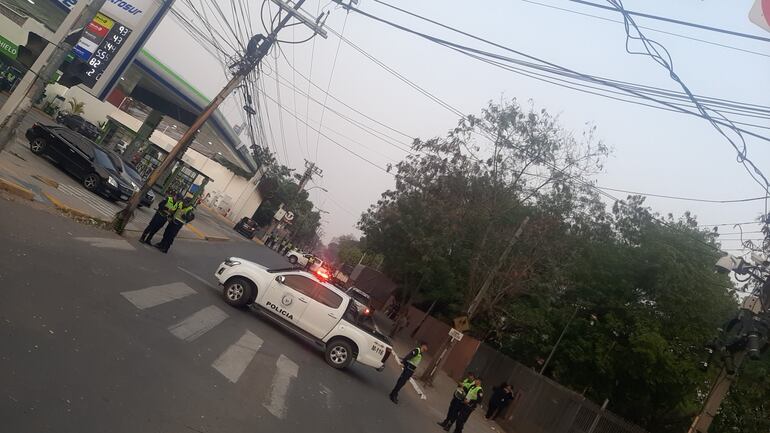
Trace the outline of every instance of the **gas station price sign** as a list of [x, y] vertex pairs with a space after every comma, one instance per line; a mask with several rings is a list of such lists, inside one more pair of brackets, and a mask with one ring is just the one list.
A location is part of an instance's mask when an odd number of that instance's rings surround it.
[[124, 44], [131, 33], [132, 29], [102, 13], [98, 13], [85, 29], [81, 38], [73, 49], [74, 54], [81, 60], [87, 63], [87, 67], [82, 78], [85, 86], [92, 87], [96, 84], [105, 70]]

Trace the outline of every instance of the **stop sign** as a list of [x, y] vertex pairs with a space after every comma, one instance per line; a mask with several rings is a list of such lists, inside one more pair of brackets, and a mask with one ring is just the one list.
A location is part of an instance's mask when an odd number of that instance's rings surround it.
[[770, 0], [756, 0], [749, 14], [750, 21], [764, 29], [770, 32]]

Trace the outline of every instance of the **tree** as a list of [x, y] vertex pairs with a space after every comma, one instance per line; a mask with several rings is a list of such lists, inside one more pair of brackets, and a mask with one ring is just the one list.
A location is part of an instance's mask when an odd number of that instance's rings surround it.
[[85, 103], [81, 101], [80, 101], [73, 97], [73, 98], [68, 101], [67, 101], [70, 108], [69, 113], [75, 115], [79, 115], [84, 113], [84, 109]]
[[597, 401], [610, 400], [610, 409], [656, 433], [682, 432], [697, 412], [707, 385], [707, 376], [697, 368], [703, 346], [737, 306], [729, 279], [712, 271], [720, 250], [714, 232], [700, 230], [693, 215], [661, 217], [645, 206], [643, 197], [631, 196], [607, 209], [596, 190], [585, 180], [601, 169], [609, 149], [594, 139], [592, 127], [578, 141], [544, 111], [523, 110], [515, 101], [498, 105], [490, 103], [481, 116], [464, 118], [446, 137], [414, 141], [414, 154], [395, 166], [397, 182], [358, 221], [369, 249], [384, 255], [385, 272], [401, 286], [401, 303], [436, 301], [435, 314], [448, 320], [464, 312], [525, 215], [531, 218], [526, 229], [493, 278], [471, 323], [471, 333], [528, 366], [538, 367], [574, 314], [574, 318], [545, 374]]
[[[415, 153], [396, 166], [396, 188], [382, 194], [382, 198], [365, 213], [359, 223], [372, 249], [384, 255], [384, 268], [390, 277], [418, 298], [438, 299], [437, 312], [449, 316], [461, 313], [487, 276], [487, 263], [495, 261], [524, 215], [533, 213], [532, 203], [549, 197], [554, 207], [572, 205], [574, 201], [563, 199], [564, 193], [573, 200], [579, 196], [569, 179], [591, 174], [599, 170], [609, 149], [593, 139], [593, 130], [588, 131], [579, 141], [558, 126], [557, 121], [545, 111], [525, 110], [514, 101], [498, 104], [490, 103], [480, 116], [464, 117], [446, 138], [417, 139], [413, 146]], [[546, 209], [539, 221], [530, 225], [546, 228], [551, 218], [547, 213], [568, 211], [568, 209]], [[554, 250], [550, 244], [534, 241], [531, 246]], [[503, 269], [509, 271], [514, 260], [510, 259]], [[503, 289], [498, 286], [493, 292], [500, 294]], [[507, 287], [508, 290], [521, 290], [521, 287]], [[487, 314], [485, 303], [480, 314]]]
[[305, 190], [299, 191], [299, 185], [291, 178], [292, 170], [278, 163], [274, 156], [268, 149], [253, 145], [252, 151], [263, 172], [258, 188], [263, 197], [263, 201], [252, 217], [260, 227], [265, 227], [270, 225], [276, 212], [283, 203], [285, 209], [290, 210], [296, 215], [289, 228], [292, 233], [292, 241], [296, 244], [311, 246], [317, 245], [320, 241], [318, 234], [321, 216], [318, 211], [313, 210], [314, 206], [309, 199], [309, 195]]

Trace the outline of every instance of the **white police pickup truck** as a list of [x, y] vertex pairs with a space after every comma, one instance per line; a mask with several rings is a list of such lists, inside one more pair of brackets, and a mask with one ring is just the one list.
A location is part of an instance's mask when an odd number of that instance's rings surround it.
[[215, 276], [223, 288], [224, 299], [229, 305], [242, 308], [252, 305], [267, 313], [267, 316], [323, 345], [327, 363], [338, 370], [346, 368], [356, 361], [381, 371], [392, 350], [387, 338], [369, 326], [367, 321], [363, 320], [354, 302], [347, 294], [315, 275], [298, 269], [270, 269], [242, 258], [230, 257], [216, 269]]

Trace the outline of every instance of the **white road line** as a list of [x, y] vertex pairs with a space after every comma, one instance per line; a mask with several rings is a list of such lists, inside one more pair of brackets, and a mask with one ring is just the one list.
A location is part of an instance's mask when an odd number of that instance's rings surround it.
[[197, 293], [196, 291], [185, 284], [180, 282], [177, 282], [169, 284], [150, 287], [138, 290], [123, 292], [120, 294], [140, 309], [144, 309], [156, 306], [168, 302], [186, 297]]
[[218, 290], [217, 286], [202, 277], [201, 277], [186, 269], [181, 267], [178, 267], [179, 270], [185, 273], [199, 281], [210, 288], [216, 290]]
[[286, 418], [286, 401], [291, 380], [297, 377], [298, 373], [298, 365], [283, 355], [280, 355], [276, 363], [277, 370], [273, 378], [269, 403], [263, 405], [271, 414], [280, 419]]
[[197, 312], [178, 323], [167, 328], [172, 334], [181, 339], [188, 341], [193, 341], [213, 328], [229, 317], [224, 311], [213, 305], [212, 305]]
[[263, 340], [251, 332], [247, 330], [241, 338], [218, 357], [211, 366], [218, 371], [232, 383], [236, 383], [263, 344]]
[[131, 244], [126, 241], [122, 239], [105, 238], [89, 237], [75, 237], [76, 240], [89, 243], [92, 247], [101, 248], [117, 249], [122, 250], [135, 251], [135, 248]]
[[114, 216], [116, 211], [105, 203], [100, 202], [97, 198], [92, 196], [92, 194], [86, 191], [82, 191], [75, 187], [67, 185], [59, 185], [59, 189], [80, 199], [103, 215], [103, 216], [110, 217]]
[[320, 385], [322, 389], [321, 394], [326, 396], [325, 397], [326, 407], [331, 410], [333, 406], [333, 391], [324, 385], [322, 384]]

